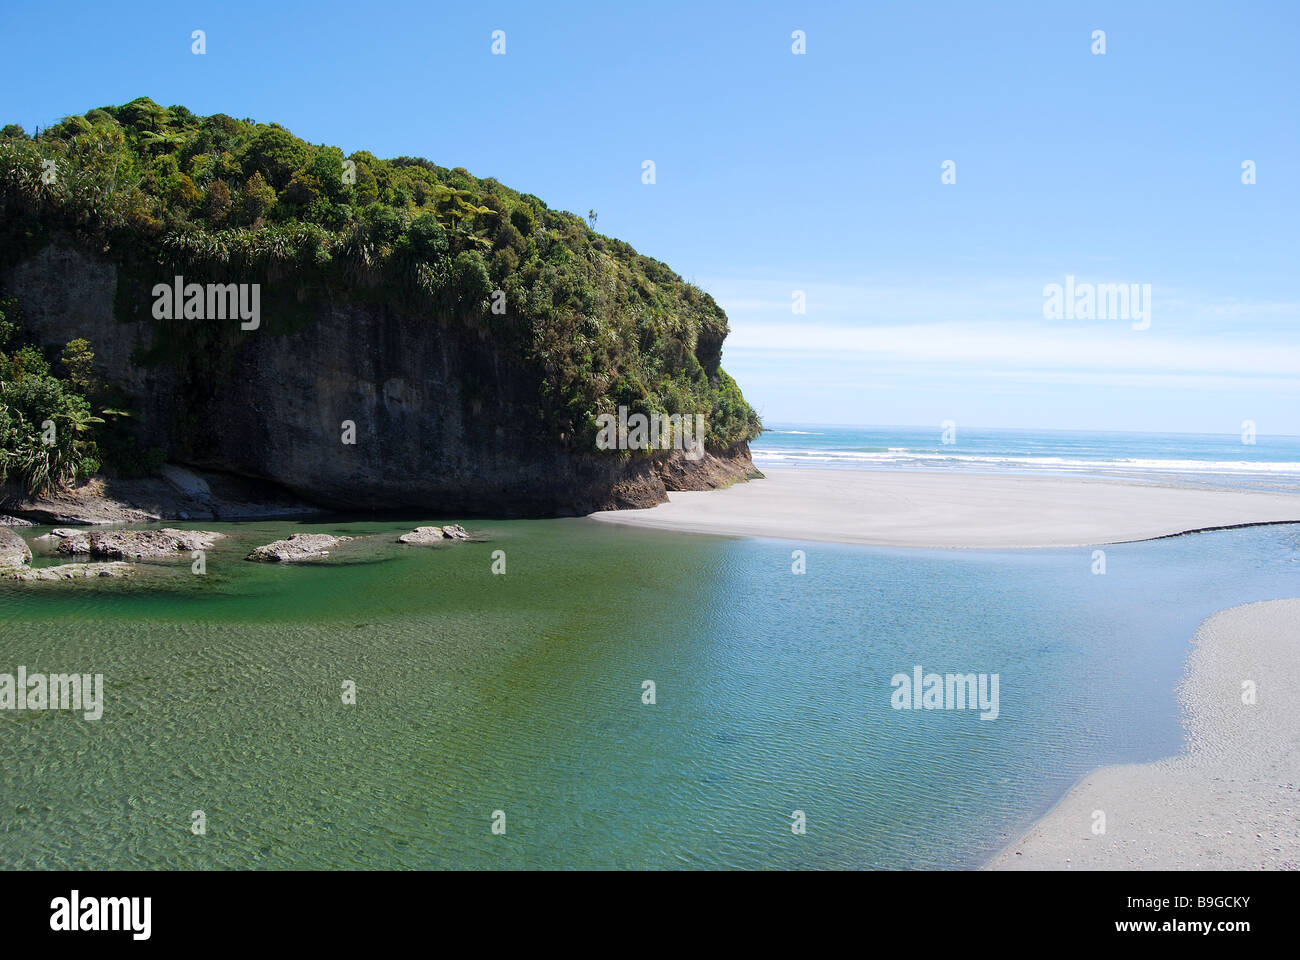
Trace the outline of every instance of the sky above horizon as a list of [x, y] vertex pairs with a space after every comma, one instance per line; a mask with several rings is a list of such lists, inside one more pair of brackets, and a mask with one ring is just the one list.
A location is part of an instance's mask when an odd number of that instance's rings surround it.
[[[385, 156], [420, 155], [539, 196], [554, 208], [599, 213], [598, 231], [624, 239], [712, 293], [731, 318], [723, 364], [768, 422], [895, 424], [1235, 433], [1250, 419], [1261, 434], [1300, 435], [1300, 56], [1300, 3], [787, 3], [389, 3], [139, 3], [110, 7], [56, 2], [0, 8], [0, 122], [44, 127], [65, 116], [147, 95], [159, 103], [280, 123], [302, 138]], [[1150, 285], [1149, 319], [1045, 317], [1044, 288], [1072, 283]], [[207, 53], [192, 54], [192, 30], [205, 30]], [[493, 30], [505, 31], [506, 54], [492, 54]], [[655, 184], [642, 183], [643, 160], [655, 161]], [[805, 32], [806, 53], [792, 53], [793, 31]], [[1105, 30], [1105, 54], [1093, 54], [1095, 30]], [[1243, 185], [1243, 162], [1254, 163], [1256, 183]], [[955, 183], [942, 183], [945, 161], [955, 164]]]

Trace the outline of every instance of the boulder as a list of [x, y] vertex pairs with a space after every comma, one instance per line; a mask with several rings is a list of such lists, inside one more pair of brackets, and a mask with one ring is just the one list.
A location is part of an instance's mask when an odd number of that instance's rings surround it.
[[37, 539], [44, 540], [53, 539], [58, 541], [56, 549], [61, 553], [70, 555], [89, 554], [90, 550], [90, 543], [88, 533], [84, 531], [72, 530], [65, 528], [57, 528], [49, 534]]
[[183, 530], [168, 528], [157, 530], [116, 530], [85, 533], [63, 529], [53, 532], [62, 535], [57, 550], [65, 554], [88, 554], [94, 557], [104, 557], [119, 560], [171, 559], [194, 550], [207, 550], [224, 535], [216, 532]]
[[449, 540], [469, 540], [470, 536], [463, 526], [457, 525], [448, 525], [444, 526], [420, 526], [398, 538], [399, 542], [410, 544], [422, 544], [439, 543]]
[[293, 534], [288, 538], [255, 548], [245, 559], [254, 561], [290, 563], [325, 558], [336, 545], [355, 539], [347, 536], [340, 537], [324, 534]]
[[24, 567], [30, 562], [32, 556], [30, 548], [23, 538], [6, 527], [0, 527], [0, 567]]

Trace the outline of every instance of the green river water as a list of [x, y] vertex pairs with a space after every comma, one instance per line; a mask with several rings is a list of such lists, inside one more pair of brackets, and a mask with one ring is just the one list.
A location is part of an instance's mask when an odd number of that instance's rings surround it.
[[[231, 535], [208, 554], [206, 576], [183, 564], [143, 564], [136, 580], [0, 584], [0, 671], [103, 673], [106, 705], [98, 722], [64, 711], [0, 711], [0, 866], [7, 868], [763, 868], [977, 866], [1096, 764], [1167, 756], [1182, 742], [1174, 691], [1197, 622], [1225, 605], [1298, 593], [1297, 528], [1273, 527], [1110, 547], [1108, 575], [1092, 576], [1090, 550], [909, 551], [642, 532], [584, 520], [462, 521], [488, 541], [422, 548], [394, 542], [416, 523], [464, 520], [453, 518], [190, 525]], [[890, 709], [890, 676], [913, 668], [1000, 674], [1000, 716]], [[362, 537], [325, 562], [283, 567], [244, 561], [250, 547], [308, 529]], [[791, 573], [791, 549], [807, 550], [807, 574]], [[806, 813], [807, 833], [791, 832], [794, 810]], [[642, 703], [644, 680], [654, 680], [657, 703]], [[491, 572], [495, 550], [505, 551], [506, 574]], [[356, 683], [356, 705], [343, 704], [344, 681]], [[492, 833], [493, 811], [505, 812], [505, 833]], [[190, 830], [195, 810], [206, 817], [206, 834]]]

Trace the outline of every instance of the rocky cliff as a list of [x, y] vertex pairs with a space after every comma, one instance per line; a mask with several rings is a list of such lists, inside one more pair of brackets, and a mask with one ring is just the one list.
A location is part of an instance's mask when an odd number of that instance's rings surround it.
[[[302, 303], [295, 323], [277, 323], [274, 315], [258, 330], [234, 332], [220, 351], [185, 350], [186, 320], [161, 323], [150, 320], [151, 286], [84, 243], [64, 235], [0, 272], [0, 292], [21, 298], [30, 333], [51, 346], [82, 336], [93, 344], [99, 374], [132, 397], [137, 430], [176, 463], [272, 482], [311, 502], [340, 509], [387, 510], [418, 509], [517, 515], [576, 515], [599, 509], [645, 507], [664, 501], [668, 489], [712, 489], [755, 474], [746, 443], [692, 462], [679, 451], [638, 456], [575, 449], [537, 429], [535, 377], [499, 351], [483, 328], [420, 316], [379, 300]], [[347, 420], [355, 425], [355, 443], [344, 443]]]

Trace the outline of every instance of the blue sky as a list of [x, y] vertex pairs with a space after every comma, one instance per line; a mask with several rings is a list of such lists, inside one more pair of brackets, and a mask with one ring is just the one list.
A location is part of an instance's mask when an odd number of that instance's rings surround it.
[[[970, 426], [1235, 432], [1250, 418], [1262, 433], [1300, 435], [1300, 3], [949, 3], [246, 3], [34, 4], [0, 9], [0, 121], [33, 126], [136, 96], [283, 124], [304, 138], [388, 156], [419, 155], [537, 194], [554, 207], [599, 214], [598, 228], [665, 262], [715, 295], [732, 320], [723, 362], [768, 421], [933, 424], [949, 418]], [[1135, 332], [1127, 319], [1045, 320], [1043, 288], [1070, 275], [1082, 283], [1151, 284], [1151, 328]], [[191, 30], [206, 30], [207, 55], [191, 54]], [[491, 55], [491, 32], [506, 31], [506, 56]], [[791, 53], [793, 30], [805, 30], [807, 54]], [[1106, 31], [1106, 54], [1091, 53], [1093, 30]], [[1257, 184], [1241, 184], [1241, 163], [1255, 162]], [[656, 184], [641, 183], [643, 160], [655, 160]], [[806, 314], [791, 312], [793, 290], [805, 291]], [[945, 160], [956, 163], [956, 184], [940, 183]]]

